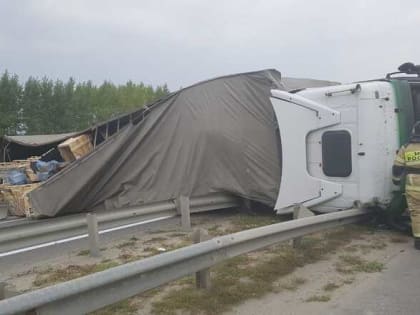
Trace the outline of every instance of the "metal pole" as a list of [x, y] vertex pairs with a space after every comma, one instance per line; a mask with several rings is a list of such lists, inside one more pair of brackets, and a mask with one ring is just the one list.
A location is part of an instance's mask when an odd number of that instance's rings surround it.
[[[211, 269], [207, 268], [199, 271], [195, 273], [196, 287], [199, 289], [207, 289], [209, 288], [211, 284], [210, 275], [210, 270]], [[193, 232], [192, 237], [193, 243], [198, 243], [209, 240], [211, 238], [206, 230], [199, 228], [201, 229], [197, 229]]]
[[6, 283], [4, 282], [0, 282], [0, 300], [6, 299], [5, 298], [5, 291]]
[[93, 147], [95, 150], [96, 146], [98, 131], [98, 127], [96, 127], [95, 130], [94, 134]]
[[0, 201], [0, 219], [3, 219], [7, 217], [8, 215], [8, 208], [5, 203], [1, 203]]
[[17, 295], [19, 295], [19, 293], [16, 289], [15, 286], [8, 284], [5, 282], [0, 282], [0, 300], [7, 299]]
[[[293, 211], [293, 219], [295, 220], [299, 218], [299, 214], [301, 207], [302, 206], [298, 204], [294, 206]], [[293, 239], [293, 247], [296, 248], [300, 247], [301, 245], [302, 237], [296, 237], [298, 238]]]
[[94, 257], [99, 257], [100, 255], [99, 241], [98, 224], [96, 214], [88, 213], [86, 217], [87, 221], [88, 229], [88, 235], [89, 245], [90, 255]]
[[189, 197], [181, 195], [182, 196], [179, 196], [176, 203], [177, 203], [177, 208], [178, 212], [181, 216], [181, 225], [184, 230], [189, 230], [191, 229], [190, 210], [190, 201]]

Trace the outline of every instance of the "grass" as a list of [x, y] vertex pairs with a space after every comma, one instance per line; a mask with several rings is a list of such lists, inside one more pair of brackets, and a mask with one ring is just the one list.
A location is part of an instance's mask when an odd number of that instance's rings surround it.
[[386, 243], [383, 241], [377, 241], [379, 240], [375, 241], [369, 246], [373, 249], [377, 250], [381, 250], [387, 247], [387, 243]]
[[396, 237], [393, 237], [389, 240], [393, 243], [406, 243], [410, 240], [407, 238], [402, 237], [398, 236], [394, 236]]
[[352, 255], [343, 255], [339, 257], [339, 261], [336, 265], [336, 270], [343, 274], [352, 274], [358, 272], [372, 273], [375, 272], [380, 272], [384, 269], [384, 264], [376, 261], [369, 261], [365, 260], [358, 256]]
[[343, 279], [343, 284], [352, 284], [355, 280], [356, 279], [352, 277], [350, 278]]
[[305, 300], [305, 302], [327, 302], [331, 300], [330, 296], [326, 295], [314, 295]]
[[157, 229], [155, 230], [148, 230], [147, 233], [150, 234], [157, 234], [168, 233], [175, 232], [173, 233], [178, 233], [179, 231], [175, 229]]
[[33, 285], [37, 287], [42, 287], [66, 281], [87, 275], [93, 273], [102, 271], [115, 266], [119, 265], [119, 263], [112, 261], [106, 262], [101, 262], [97, 264], [79, 265], [71, 265], [64, 267], [55, 269], [50, 267], [38, 273], [33, 281]]
[[214, 225], [210, 227], [207, 230], [209, 234], [209, 235], [214, 236], [216, 236], [221, 235], [221, 231], [220, 230], [221, 226], [219, 225]]
[[148, 240], [144, 241], [145, 244], [157, 242], [161, 242], [167, 240], [167, 238], [165, 237], [156, 237], [152, 238]]
[[231, 233], [263, 226], [278, 223], [282, 221], [282, 220], [279, 216], [275, 215], [259, 215], [245, 214], [241, 214], [233, 219], [232, 222], [233, 228], [226, 233]]
[[132, 253], [121, 253], [118, 257], [118, 258], [122, 263], [126, 263], [141, 259], [143, 256], [131, 254]]
[[170, 238], [181, 237], [186, 236], [189, 234], [185, 232], [175, 232], [177, 233], [172, 233], [168, 235]]
[[334, 283], [335, 282], [328, 282], [327, 284], [323, 286], [323, 290], [328, 292], [333, 291], [341, 287], [342, 285]]
[[[88, 249], [84, 250], [82, 250], [78, 252], [77, 256], [88, 256], [90, 254], [90, 250]], [[101, 249], [100, 247], [100, 251], [104, 251], [108, 249], [106, 247], [102, 247]]]
[[349, 245], [351, 246], [344, 247], [343, 250], [347, 252], [351, 252], [353, 253], [358, 251], [359, 249], [358, 245]]
[[305, 278], [299, 277], [295, 277], [291, 279], [288, 282], [280, 284], [279, 287], [281, 289], [289, 290], [290, 291], [296, 291], [301, 285], [305, 284], [307, 280]]
[[345, 252], [353, 253], [353, 254], [359, 251], [363, 252], [361, 253], [363, 254], [367, 254], [373, 250], [381, 250], [387, 247], [387, 243], [381, 240], [374, 240], [364, 244], [355, 244], [347, 246], [343, 248]]
[[[270, 292], [278, 291], [278, 289], [295, 290], [307, 280], [300, 278], [293, 278], [288, 282], [278, 285], [278, 279], [291, 273], [298, 267], [325, 259], [329, 254], [346, 245], [351, 241], [353, 234], [358, 235], [362, 232], [359, 228], [340, 228], [317, 237], [311, 236], [302, 238], [301, 246], [296, 249], [287, 244], [277, 245], [250, 255], [238, 256], [220, 264], [211, 269], [212, 287], [207, 290], [196, 290], [192, 284], [179, 288], [171, 290], [158, 301], [152, 302], [152, 313], [158, 315], [166, 315], [190, 313], [195, 314], [219, 314], [244, 301], [251, 298], [258, 298]], [[247, 219], [245, 224], [242, 220], [242, 226], [249, 226], [257, 223]], [[326, 300], [330, 296], [316, 296], [313, 301]]]
[[136, 243], [136, 241], [132, 240], [128, 240], [130, 241], [126, 241], [117, 245], [116, 248], [120, 249], [129, 247], [133, 247]]
[[385, 242], [376, 240], [367, 244], [362, 244], [358, 245], [358, 247], [362, 252], [363, 254], [367, 254], [372, 250], [381, 250], [387, 247], [387, 245]]
[[192, 240], [189, 238], [185, 238], [187, 239], [181, 240], [175, 244], [166, 245], [166, 250], [169, 251], [185, 247], [191, 245], [192, 245]]
[[96, 311], [88, 314], [95, 315], [112, 315], [116, 314], [123, 315], [129, 315], [134, 314], [138, 310], [138, 306], [134, 303], [132, 299], [128, 299], [130, 300], [125, 300], [112, 305]]
[[36, 272], [36, 267], [32, 268], [34, 269], [30, 269], [16, 274], [15, 276], [18, 277], [23, 277], [31, 274], [35, 272]]
[[368, 273], [381, 272], [384, 268], [384, 264], [376, 261], [368, 261], [370, 262], [365, 262], [363, 266], [361, 267], [359, 271]]
[[225, 228], [221, 225], [215, 224], [207, 228], [209, 235], [214, 236], [219, 236], [224, 235], [262, 226], [278, 223], [285, 219], [271, 213], [269, 214], [261, 214], [241, 213], [230, 220], [230, 227]]

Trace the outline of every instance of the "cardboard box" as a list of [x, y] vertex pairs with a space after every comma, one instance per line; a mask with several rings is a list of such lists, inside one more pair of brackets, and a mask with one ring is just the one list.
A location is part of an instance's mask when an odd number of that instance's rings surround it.
[[93, 146], [88, 135], [81, 135], [77, 137], [70, 138], [58, 145], [58, 149], [63, 159], [67, 162], [71, 162], [84, 156], [88, 154], [93, 151]]

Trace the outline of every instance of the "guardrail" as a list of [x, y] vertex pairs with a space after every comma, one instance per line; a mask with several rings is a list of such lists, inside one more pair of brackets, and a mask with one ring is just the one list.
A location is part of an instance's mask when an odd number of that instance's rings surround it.
[[366, 211], [357, 209], [327, 214], [270, 225], [219, 237], [183, 248], [112, 268], [104, 271], [13, 297], [0, 302], [0, 314], [16, 314], [33, 310], [36, 314], [55, 314], [66, 315], [83, 314], [120, 301], [161, 285], [212, 266], [227, 259], [275, 244], [279, 242], [292, 239], [329, 228], [359, 221], [369, 215]]
[[[5, 253], [29, 247], [70, 238], [76, 239], [86, 237], [88, 232], [87, 225], [86, 214], [82, 214], [70, 215], [56, 218], [24, 221], [20, 220], [10, 224], [0, 225], [0, 257]], [[100, 234], [117, 229], [125, 226], [129, 227], [136, 224], [144, 222], [152, 222], [161, 219], [166, 219], [174, 217], [178, 215], [177, 205], [175, 200], [169, 200], [167, 201], [147, 204], [138, 207], [110, 212], [96, 212]], [[189, 201], [190, 212], [193, 213], [238, 206], [239, 202], [238, 198], [226, 194], [217, 193], [199, 197], [192, 197]]]

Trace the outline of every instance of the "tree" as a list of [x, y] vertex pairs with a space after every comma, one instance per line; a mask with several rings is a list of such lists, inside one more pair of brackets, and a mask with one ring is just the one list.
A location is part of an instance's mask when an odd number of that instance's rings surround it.
[[125, 84], [116, 86], [112, 82], [106, 81], [98, 87], [90, 81], [78, 83], [71, 77], [66, 83], [60, 80], [53, 81], [46, 77], [40, 79], [29, 77], [22, 87], [16, 75], [11, 76], [6, 70], [0, 78], [0, 135], [7, 134], [39, 134], [58, 133], [82, 130], [94, 124], [141, 107], [169, 93], [167, 85], [154, 87], [149, 85], [139, 84], [129, 81]]
[[19, 83], [18, 78], [15, 74], [11, 76], [6, 70], [1, 77], [0, 80], [0, 136], [4, 134], [8, 134], [15, 135], [18, 129], [18, 114], [20, 106], [20, 101], [22, 93], [22, 89]]

